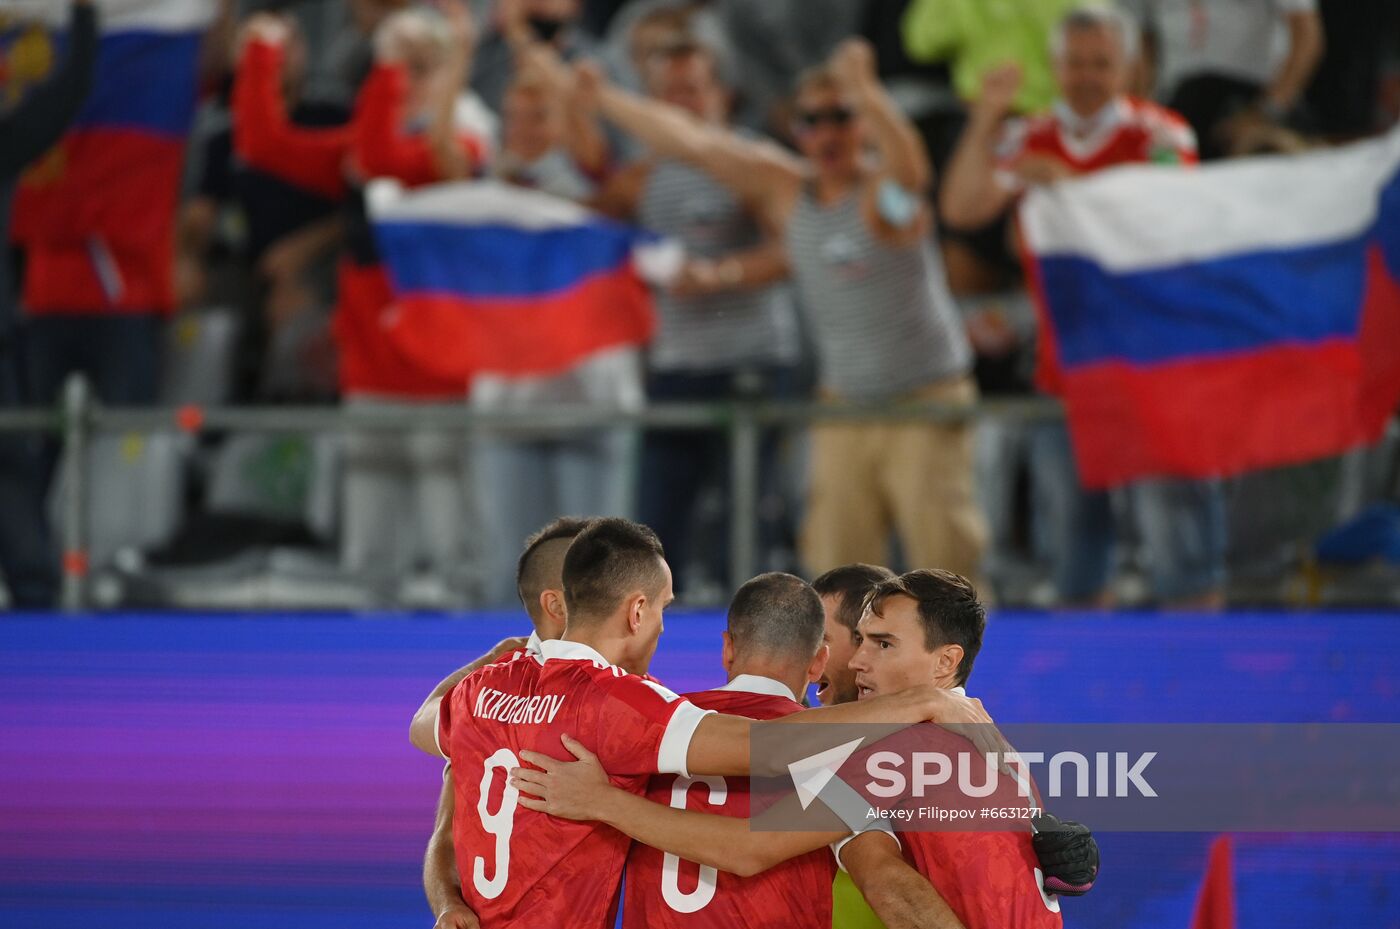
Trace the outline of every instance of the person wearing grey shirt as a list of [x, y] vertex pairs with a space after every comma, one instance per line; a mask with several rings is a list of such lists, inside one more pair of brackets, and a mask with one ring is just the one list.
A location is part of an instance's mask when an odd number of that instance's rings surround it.
[[[924, 195], [932, 177], [927, 154], [913, 126], [900, 114], [878, 81], [869, 43], [848, 39], [826, 65], [799, 79], [795, 127], [802, 160], [769, 143], [750, 140], [661, 102], [644, 99], [604, 83], [598, 69], [581, 65], [573, 75], [583, 86], [596, 85], [601, 114], [663, 156], [695, 165], [753, 204], [782, 231], [795, 284], [816, 345], [823, 397], [830, 403], [937, 403], [966, 408], [976, 400], [971, 350], [930, 237], [930, 208]], [[807, 511], [799, 549], [807, 570], [816, 573], [847, 562], [885, 562], [890, 533], [897, 533], [909, 562], [976, 576], [988, 533], [975, 499], [972, 428], [968, 423], [838, 421], [814, 427]], [[867, 158], [867, 140], [878, 157]]]
[[[655, 293], [659, 327], [648, 356], [648, 397], [654, 401], [713, 401], [746, 396], [781, 397], [788, 389], [799, 354], [797, 323], [789, 289], [774, 284], [788, 275], [781, 242], [771, 235], [753, 201], [735, 194], [706, 173], [680, 160], [645, 156], [617, 173], [599, 198], [599, 206], [616, 217], [633, 221], [681, 243], [688, 257], [676, 281]], [[678, 571], [677, 590], [683, 592], [695, 567], [712, 580], [720, 580], [728, 567], [724, 545], [709, 546], [692, 561], [698, 501], [707, 486], [728, 493], [727, 440], [711, 432], [652, 431], [645, 436], [638, 507], [641, 519], [656, 530]], [[683, 109], [710, 125], [725, 125], [730, 92], [720, 79], [715, 52], [689, 36], [676, 36], [644, 62], [644, 78], [652, 97]], [[777, 436], [768, 435], [761, 450], [765, 474], [771, 474]], [[776, 536], [779, 530], [770, 519], [765, 536]]]

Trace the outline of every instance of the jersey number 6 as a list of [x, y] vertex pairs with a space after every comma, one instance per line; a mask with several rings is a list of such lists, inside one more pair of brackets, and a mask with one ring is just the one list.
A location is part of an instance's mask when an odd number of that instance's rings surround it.
[[[663, 857], [662, 880], [663, 899], [671, 910], [681, 913], [693, 913], [702, 909], [711, 902], [716, 892], [717, 871], [714, 867], [700, 866], [696, 889], [688, 893], [681, 891], [679, 884], [679, 870], [681, 858], [668, 852]], [[709, 787], [708, 804], [716, 806], [724, 804], [727, 798], [727, 787], [723, 777], [702, 777], [698, 778], [678, 777], [673, 784], [670, 807], [684, 810], [687, 806], [687, 794], [692, 785], [699, 783]]]

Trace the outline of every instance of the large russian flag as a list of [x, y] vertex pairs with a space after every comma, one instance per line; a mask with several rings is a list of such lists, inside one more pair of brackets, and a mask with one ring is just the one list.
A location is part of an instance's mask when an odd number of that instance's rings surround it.
[[[103, 31], [92, 94], [61, 142], [25, 174], [15, 203], [13, 233], [15, 241], [53, 246], [81, 246], [96, 240], [115, 250], [170, 248], [186, 142], [197, 100], [197, 63], [202, 33], [214, 16], [216, 0], [98, 0]], [[55, 0], [38, 5], [55, 28], [66, 23], [68, 4]], [[36, 5], [8, 0], [0, 9], [32, 8]]]
[[396, 298], [385, 331], [405, 356], [436, 377], [460, 382], [484, 371], [508, 377], [546, 376], [566, 371], [600, 352], [648, 342], [655, 326], [651, 298], [640, 271], [648, 245], [646, 234], [601, 217], [570, 201], [494, 181], [461, 182], [405, 191], [392, 181], [376, 181], [369, 190], [369, 207], [377, 242]]
[[1255, 158], [1186, 171], [1147, 166], [1122, 168], [1033, 192], [1021, 206], [1021, 229], [1049, 343], [1041, 374], [1064, 395], [1080, 476], [1087, 487], [1108, 487], [1146, 476], [1207, 477], [1305, 461], [1375, 441], [1400, 404], [1400, 129], [1386, 137], [1348, 147], [1297, 156]]

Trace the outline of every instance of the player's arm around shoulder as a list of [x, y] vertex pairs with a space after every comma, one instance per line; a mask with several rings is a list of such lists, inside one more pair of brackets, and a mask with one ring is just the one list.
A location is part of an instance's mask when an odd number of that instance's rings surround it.
[[434, 757], [444, 757], [438, 745], [437, 736], [439, 724], [439, 712], [442, 700], [457, 684], [476, 671], [525, 646], [527, 639], [519, 637], [511, 637], [501, 641], [489, 652], [455, 671], [441, 681], [425, 699], [413, 716], [410, 725], [410, 742], [421, 751]]
[[521, 752], [521, 760], [532, 767], [511, 769], [511, 785], [520, 791], [520, 806], [563, 819], [603, 822], [639, 842], [696, 863], [747, 878], [798, 855], [821, 848], [843, 837], [847, 833], [767, 832], [752, 831], [748, 819], [669, 807], [613, 786], [597, 756], [573, 738], [564, 735], [563, 744], [576, 760], [564, 762], [529, 750]]
[[891, 833], [873, 830], [854, 836], [840, 848], [838, 855], [840, 863], [887, 929], [963, 929], [963, 925], [929, 881], [903, 859], [898, 842]]

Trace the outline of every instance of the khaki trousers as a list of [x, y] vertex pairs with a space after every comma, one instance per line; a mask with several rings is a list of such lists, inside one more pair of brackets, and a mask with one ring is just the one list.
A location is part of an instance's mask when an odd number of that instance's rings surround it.
[[[898, 535], [910, 568], [943, 568], [976, 580], [988, 536], [987, 524], [975, 500], [973, 424], [950, 425], [922, 422], [857, 423], [836, 421], [812, 427], [808, 502], [799, 546], [806, 569], [814, 575], [854, 561], [885, 565], [889, 557], [889, 541], [892, 531]], [[929, 385], [900, 400], [970, 405], [977, 400], [977, 388], [970, 376]]]

